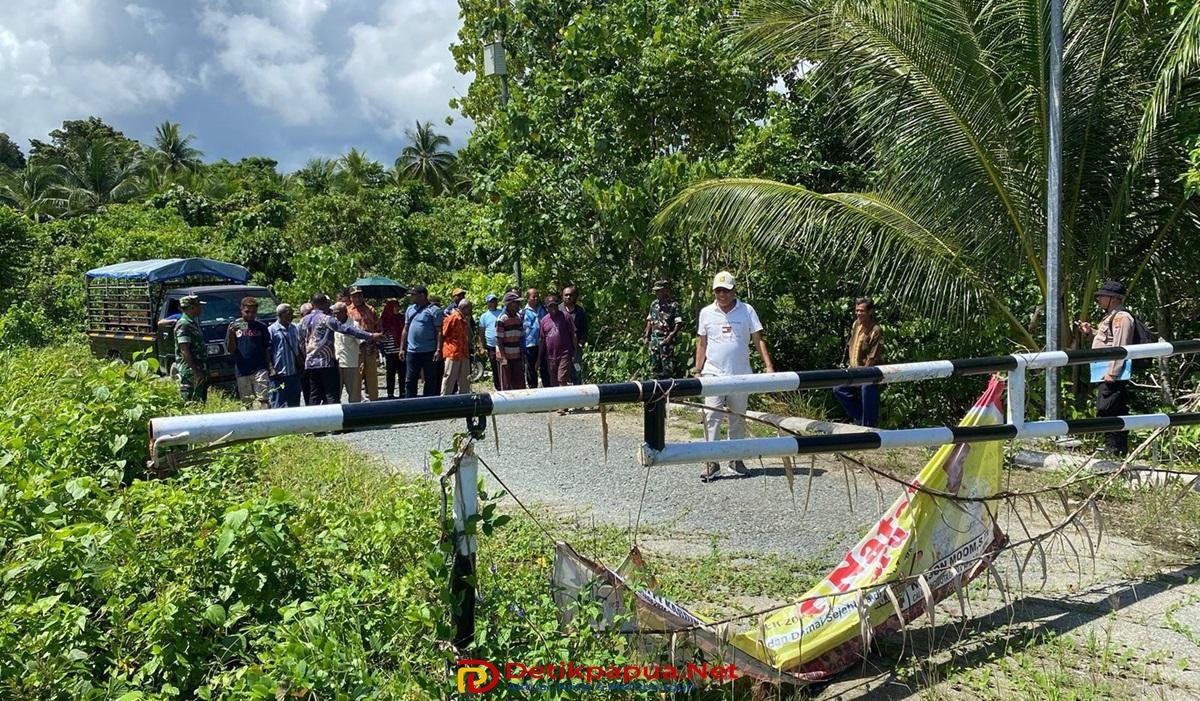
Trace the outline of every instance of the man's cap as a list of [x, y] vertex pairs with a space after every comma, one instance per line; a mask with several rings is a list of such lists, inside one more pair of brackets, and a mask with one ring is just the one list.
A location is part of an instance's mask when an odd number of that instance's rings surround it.
[[205, 304], [198, 295], [187, 295], [180, 298], [180, 308], [183, 309], [189, 308], [198, 304], [202, 305]]
[[451, 296], [464, 295], [466, 294], [466, 290], [465, 290], [461, 288], [454, 288]]
[[666, 280], [658, 280], [653, 283], [652, 291], [656, 291], [666, 289], [669, 287], [669, 282]]
[[351, 286], [349, 289], [349, 294], [363, 294], [363, 289], [358, 286]]
[[498, 299], [497, 295], [493, 293], [489, 293], [485, 298], [485, 303], [488, 302], [497, 301]]
[[250, 296], [246, 296], [241, 299], [240, 304], [242, 306], [250, 306], [257, 307], [259, 306], [259, 302], [257, 298]]
[[1119, 282], [1110, 280], [1103, 283], [1095, 293], [1095, 296], [1110, 296], [1120, 299], [1125, 297], [1125, 288], [1123, 284]]
[[504, 297], [503, 301], [506, 305], [510, 303], [516, 302], [520, 302], [522, 298], [515, 292], [507, 292]]
[[418, 284], [413, 286], [410, 290], [411, 293], [418, 294], [428, 294], [427, 288], [423, 285]]
[[733, 290], [735, 286], [735, 279], [733, 275], [727, 271], [721, 271], [714, 276], [712, 287], [714, 289], [724, 289]]

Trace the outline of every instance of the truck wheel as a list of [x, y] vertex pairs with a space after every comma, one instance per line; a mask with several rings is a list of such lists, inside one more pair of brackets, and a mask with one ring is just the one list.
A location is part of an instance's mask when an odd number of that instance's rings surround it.
[[109, 349], [106, 354], [106, 359], [111, 360], [122, 360], [121, 355], [119, 351], [115, 349]]

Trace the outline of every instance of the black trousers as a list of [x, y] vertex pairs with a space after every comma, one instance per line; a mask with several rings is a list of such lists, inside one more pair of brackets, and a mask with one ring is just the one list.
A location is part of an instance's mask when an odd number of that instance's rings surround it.
[[496, 350], [495, 346], [485, 346], [486, 351], [490, 366], [494, 387], [498, 392], [501, 388], [500, 379], [500, 370], [499, 363], [496, 356]]
[[339, 404], [341, 400], [341, 388], [339, 367], [330, 368], [314, 368], [306, 370], [309, 399], [313, 405], [326, 405]]
[[394, 397], [394, 392], [398, 384], [400, 392], [400, 396], [403, 397], [405, 392], [405, 384], [407, 380], [405, 369], [406, 365], [404, 360], [400, 359], [399, 353], [390, 353], [384, 354], [386, 373], [386, 393], [389, 398]]
[[[1128, 414], [1128, 381], [1098, 382], [1096, 401], [1097, 413], [1098, 417], [1112, 417]], [[1123, 456], [1128, 453], [1128, 432], [1108, 432], [1104, 434], [1106, 452], [1116, 455]]]
[[409, 352], [406, 356], [406, 369], [405, 398], [417, 397], [418, 379], [424, 379], [423, 396], [436, 396], [440, 394], [441, 376], [435, 374], [435, 364], [433, 360], [434, 351], [427, 352]]
[[300, 373], [300, 384], [304, 405], [309, 406], [314, 404], [310, 393], [309, 372], [307, 369], [302, 369]]
[[544, 362], [538, 363], [538, 354], [539, 348], [536, 346], [527, 346], [525, 349], [525, 365], [526, 387], [530, 389], [537, 388], [539, 375], [540, 373], [541, 383], [542, 387], [551, 386], [548, 365]]

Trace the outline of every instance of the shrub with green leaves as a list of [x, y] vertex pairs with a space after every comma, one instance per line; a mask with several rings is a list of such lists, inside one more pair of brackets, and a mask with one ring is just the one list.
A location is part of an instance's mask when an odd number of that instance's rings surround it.
[[[173, 383], [157, 377], [152, 359], [126, 364], [90, 359], [83, 347], [70, 346], [0, 354], [0, 462], [0, 698], [57, 699], [280, 698], [443, 698], [453, 689], [449, 579], [451, 541], [443, 535], [441, 494], [426, 481], [407, 481], [337, 444], [297, 436], [223, 449], [210, 462], [161, 479], [146, 474], [149, 417], [185, 412]], [[528, 521], [495, 513], [496, 495], [483, 494], [481, 515], [470, 527], [481, 535], [478, 641], [474, 654], [486, 659], [621, 664], [633, 654], [622, 638], [594, 633], [584, 619], [561, 631], [546, 581], [552, 548]], [[216, 399], [209, 407], [232, 411], [233, 403]]]

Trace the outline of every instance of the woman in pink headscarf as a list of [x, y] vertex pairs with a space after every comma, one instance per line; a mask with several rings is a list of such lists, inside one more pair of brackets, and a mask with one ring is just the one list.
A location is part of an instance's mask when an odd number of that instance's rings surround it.
[[395, 299], [388, 299], [385, 303], [380, 319], [381, 330], [383, 334], [381, 345], [385, 360], [387, 399], [396, 399], [395, 392], [398, 376], [400, 385], [401, 395], [403, 395], [403, 379], [405, 375], [405, 363], [399, 354], [400, 346], [400, 340], [404, 327], [405, 319], [399, 308], [399, 302]]

